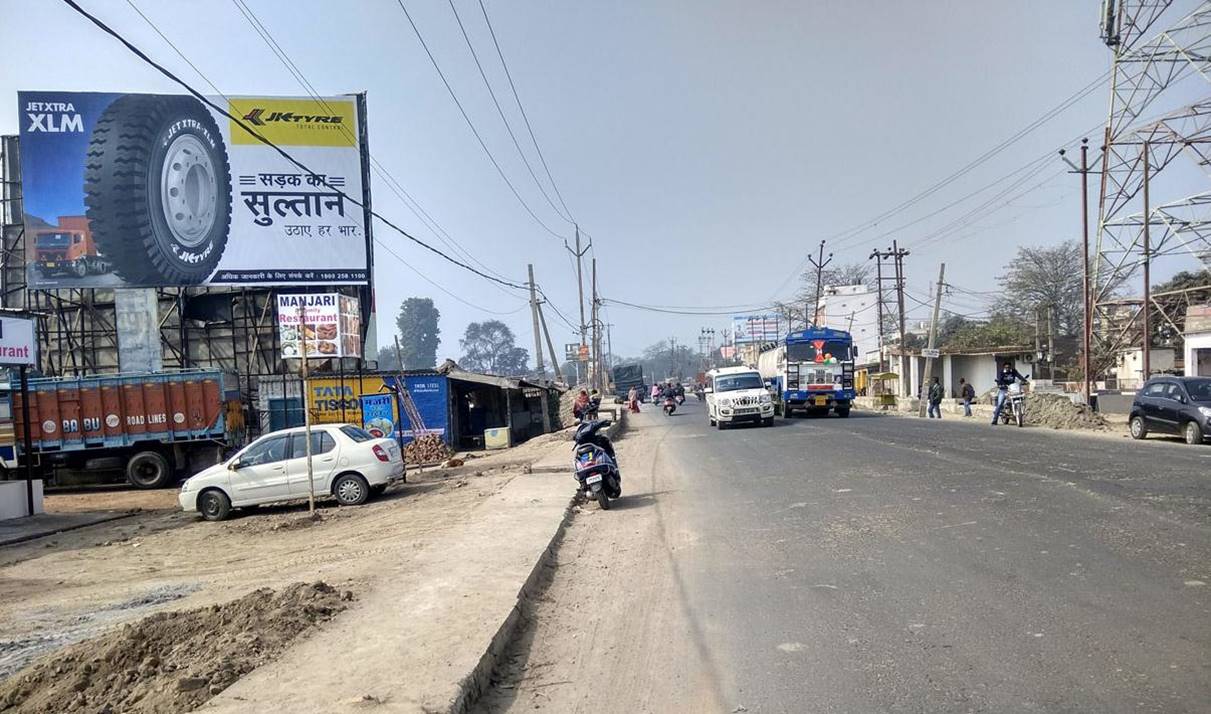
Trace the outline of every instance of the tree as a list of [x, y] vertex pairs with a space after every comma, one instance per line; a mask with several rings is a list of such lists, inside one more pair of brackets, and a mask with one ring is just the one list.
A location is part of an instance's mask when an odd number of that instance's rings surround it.
[[[1153, 334], [1153, 345], [1167, 347], [1182, 348], [1184, 341], [1186, 308], [1192, 305], [1211, 302], [1211, 276], [1205, 271], [1200, 272], [1180, 271], [1168, 281], [1151, 286], [1154, 306], [1150, 314], [1150, 323]], [[1177, 326], [1177, 331], [1171, 321]]]
[[389, 347], [383, 347], [379, 348], [377, 356], [378, 369], [388, 371], [396, 371], [400, 369], [400, 364], [393, 344]]
[[529, 357], [527, 349], [515, 346], [515, 337], [511, 329], [500, 320], [488, 321], [468, 324], [460, 344], [463, 354], [459, 364], [465, 369], [507, 376], [518, 376], [527, 374]]
[[991, 320], [984, 322], [976, 322], [966, 321], [961, 325], [940, 345], [956, 349], [980, 350], [1010, 347], [1023, 347], [1033, 343], [1033, 327], [1011, 316], [994, 316]]
[[[870, 281], [872, 270], [871, 264], [864, 262], [854, 262], [825, 267], [820, 274], [820, 283], [821, 287], [819, 294], [823, 296], [823, 288], [851, 285], [867, 285]], [[804, 308], [815, 300], [817, 293], [816, 269], [812, 268], [803, 273], [800, 279], [800, 287], [795, 297]]]
[[[438, 326], [440, 314], [430, 298], [410, 297], [403, 301], [396, 322], [399, 331], [400, 351], [405, 366], [410, 369], [434, 367], [436, 363], [436, 354], [440, 339], [440, 330]], [[386, 347], [394, 354], [394, 344]]]
[[[1083, 287], [1081, 246], [1075, 241], [1068, 241], [1052, 247], [1020, 247], [1015, 257], [1006, 267], [1006, 272], [998, 279], [1004, 294], [994, 305], [993, 313], [1016, 318], [1019, 322], [1034, 325], [1036, 310], [1043, 310], [1043, 321], [1049, 306], [1054, 309], [1055, 329], [1058, 336], [1079, 335], [1083, 325]], [[1033, 327], [1028, 340], [1033, 342]]]

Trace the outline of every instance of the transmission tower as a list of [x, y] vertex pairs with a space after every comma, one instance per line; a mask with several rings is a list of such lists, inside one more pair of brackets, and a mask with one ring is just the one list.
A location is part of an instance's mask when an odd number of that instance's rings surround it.
[[[1211, 2], [1201, 3], [1193, 12], [1175, 21], [1167, 11], [1173, 0], [1104, 0], [1101, 37], [1113, 53], [1109, 114], [1105, 130], [1095, 253], [1091, 266], [1092, 339], [1094, 346], [1093, 375], [1102, 372], [1122, 349], [1143, 345], [1147, 364], [1149, 318], [1175, 323], [1149, 297], [1151, 264], [1160, 257], [1184, 255], [1196, 259], [1211, 274], [1211, 182], [1206, 181], [1211, 164]], [[1193, 193], [1184, 181], [1155, 182], [1158, 175], [1189, 170], [1171, 168], [1183, 157], [1192, 161], [1201, 175]], [[1195, 91], [1174, 90], [1174, 84], [1192, 75], [1199, 77]], [[1154, 27], [1165, 25], [1170, 28], [1154, 34]], [[1185, 104], [1191, 96], [1200, 97], [1193, 104]]]

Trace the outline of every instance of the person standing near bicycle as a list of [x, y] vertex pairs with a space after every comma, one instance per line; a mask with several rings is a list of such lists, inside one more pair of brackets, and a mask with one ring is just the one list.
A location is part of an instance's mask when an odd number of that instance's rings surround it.
[[1009, 361], [1003, 363], [1002, 371], [996, 377], [997, 390], [993, 415], [991, 424], [996, 426], [1007, 398], [1009, 387], [1016, 382], [1026, 383], [1028, 379], [1016, 370]]

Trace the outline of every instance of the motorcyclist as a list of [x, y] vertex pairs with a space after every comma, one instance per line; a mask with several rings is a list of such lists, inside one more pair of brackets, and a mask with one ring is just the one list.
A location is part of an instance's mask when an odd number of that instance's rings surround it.
[[995, 426], [998, 422], [1008, 395], [1009, 386], [1017, 382], [1027, 383], [1027, 378], [1018, 372], [1009, 361], [1003, 363], [1001, 372], [996, 376], [997, 391], [991, 425]]
[[668, 381], [662, 386], [661, 393], [661, 399], [676, 399], [677, 393], [676, 388], [672, 382]]

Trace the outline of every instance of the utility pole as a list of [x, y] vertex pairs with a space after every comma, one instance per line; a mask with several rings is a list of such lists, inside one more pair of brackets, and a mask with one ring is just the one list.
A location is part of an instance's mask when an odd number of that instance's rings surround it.
[[1049, 304], [1047, 310], [1047, 320], [1048, 332], [1047, 345], [1047, 357], [1048, 373], [1049, 379], [1055, 380], [1054, 367], [1056, 362], [1055, 351], [1055, 308], [1054, 304]]
[[299, 320], [298, 331], [301, 349], [301, 373], [303, 383], [302, 387], [304, 396], [303, 403], [304, 412], [306, 472], [308, 487], [308, 510], [311, 517], [316, 518], [313, 464], [311, 442], [312, 435], [309, 387], [308, 383], [309, 369], [308, 341], [306, 331], [305, 309], [301, 304], [298, 311]]
[[[580, 320], [579, 324], [580, 344], [582, 348], [586, 346], [586, 337], [587, 329], [585, 313], [582, 262], [582, 258], [592, 246], [591, 240], [582, 250], [578, 225], [575, 225], [575, 251], [568, 247], [565, 241], [565, 248], [575, 256], [578, 288], [578, 301]], [[579, 374], [579, 360], [577, 369]]]
[[1149, 194], [1150, 174], [1149, 141], [1144, 141], [1142, 146], [1143, 156], [1143, 181], [1142, 186], [1143, 210], [1143, 296], [1142, 317], [1143, 333], [1142, 356], [1142, 368], [1141, 381], [1146, 380], [1151, 376], [1150, 363], [1150, 305], [1151, 301], [1150, 270], [1151, 255], [1150, 234], [1150, 198]]
[[532, 263], [527, 265], [528, 271], [529, 287], [535, 350], [535, 358], [537, 371], [540, 377], [545, 377], [545, 370], [543, 358], [538, 312], [538, 303]]
[[944, 282], [945, 262], [940, 265], [939, 276], [935, 294], [935, 301], [928, 339], [928, 347], [930, 351], [926, 357], [924, 372], [922, 379], [922, 396], [919, 407], [919, 417], [926, 417], [926, 405], [928, 398], [928, 385], [932, 379], [932, 373], [933, 361], [932, 352], [935, 348], [937, 328], [940, 311], [940, 306]]
[[877, 332], [879, 356], [879, 371], [884, 371], [883, 349], [885, 320], [884, 313], [884, 301], [882, 267], [882, 260], [878, 251], [874, 250], [868, 259], [876, 259], [876, 266], [877, 306], [877, 314], [878, 323]]
[[545, 320], [545, 316], [541, 308], [541, 303], [537, 304], [538, 311], [538, 315], [542, 330], [548, 348], [549, 354], [552, 364], [553, 371], [558, 381], [567, 383], [560, 369], [557, 357]]
[[671, 336], [670, 341], [670, 378], [675, 376], [676, 366], [676, 338]]
[[[880, 351], [882, 355], [883, 339], [884, 301], [883, 282], [889, 280], [894, 282], [897, 306], [899, 342], [901, 352], [898, 369], [900, 377], [901, 391], [904, 396], [910, 396], [911, 387], [907, 378], [907, 358], [905, 354], [906, 316], [904, 298], [904, 277], [903, 260], [910, 252], [905, 249], [900, 249], [894, 240], [892, 246], [883, 252], [876, 250], [872, 252], [870, 259], [876, 259], [880, 328]], [[884, 260], [893, 261], [893, 276], [885, 277], [881, 266]]]
[[[1083, 270], [1083, 312], [1082, 349], [1083, 392], [1086, 404], [1091, 404], [1092, 387], [1091, 360], [1092, 307], [1091, 281], [1089, 259], [1088, 179], [1090, 169], [1088, 162], [1088, 139], [1084, 137], [1081, 141], [1081, 159], [1079, 168], [1066, 158], [1064, 160], [1073, 170], [1081, 175], [1081, 207], [1083, 246], [1082, 256]], [[1059, 153], [1063, 157], [1065, 152], [1062, 148]]]
[[[901, 352], [901, 372], [906, 372], [907, 359], [906, 350], [906, 330], [905, 326], [906, 316], [904, 297], [904, 283], [903, 259], [909, 252], [904, 249], [899, 249], [895, 241], [893, 241], [892, 250], [895, 261], [895, 267], [897, 298], [899, 317], [899, 341]], [[910, 388], [906, 379], [900, 379], [906, 391]], [[911, 396], [909, 393], [904, 396]]]
[[808, 308], [805, 314], [806, 324], [811, 327], [817, 327], [817, 319], [819, 311], [819, 305], [822, 293], [822, 286], [823, 270], [832, 261], [832, 253], [828, 254], [826, 259], [824, 255], [825, 241], [821, 240], [819, 247], [819, 259], [815, 258], [809, 255], [808, 260], [816, 269], [816, 287], [814, 301]]
[[590, 385], [595, 388], [602, 389], [601, 356], [601, 331], [598, 318], [599, 301], [597, 291], [597, 280], [596, 261], [594, 257], [591, 261], [591, 308], [590, 317], [592, 325], [591, 350], [592, 369], [590, 379]]

